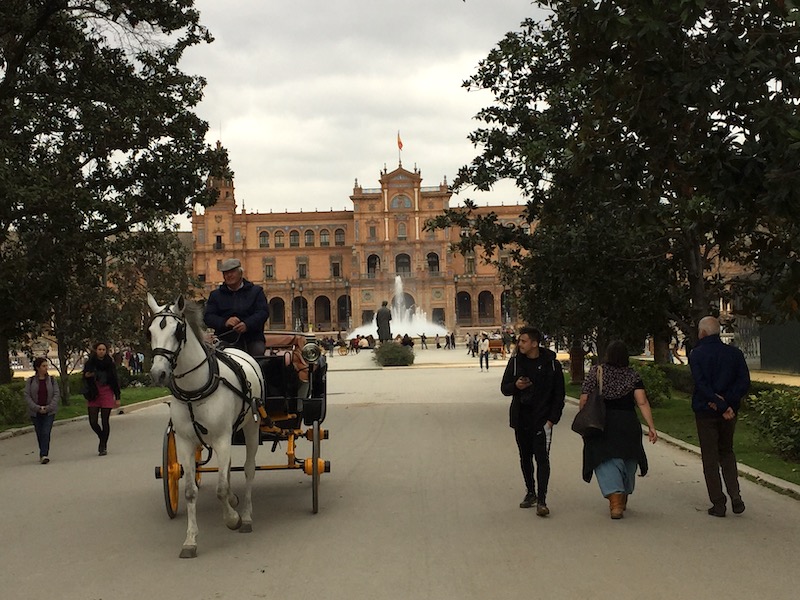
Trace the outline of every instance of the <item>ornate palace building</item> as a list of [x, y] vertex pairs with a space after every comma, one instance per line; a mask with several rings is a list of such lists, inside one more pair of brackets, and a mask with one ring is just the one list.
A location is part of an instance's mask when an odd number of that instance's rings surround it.
[[[450, 330], [495, 329], [515, 322], [515, 314], [494, 267], [485, 264], [481, 256], [453, 254], [449, 244], [459, 239], [460, 229], [424, 231], [425, 222], [448, 208], [452, 194], [445, 181], [434, 187], [423, 187], [420, 170], [408, 171], [400, 165], [396, 170], [380, 172], [379, 188], [362, 188], [356, 180], [351, 197], [353, 211], [261, 213], [237, 212], [233, 180], [210, 178], [208, 184], [219, 191], [219, 202], [192, 217], [194, 275], [205, 285], [204, 296], [221, 283], [220, 262], [229, 256], [241, 259], [246, 278], [264, 287], [270, 306], [269, 329], [347, 330], [370, 322], [384, 299], [392, 303], [399, 276], [407, 306], [425, 312], [430, 320]], [[521, 206], [484, 206], [479, 212], [494, 211], [503, 222], [521, 223]]]

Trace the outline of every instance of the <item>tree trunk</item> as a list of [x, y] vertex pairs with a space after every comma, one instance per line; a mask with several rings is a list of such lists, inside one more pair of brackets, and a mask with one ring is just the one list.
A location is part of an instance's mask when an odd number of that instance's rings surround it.
[[9, 354], [9, 341], [7, 337], [3, 335], [0, 335], [0, 384], [6, 384], [11, 383], [13, 376], [10, 365]]
[[580, 341], [573, 341], [569, 350], [570, 360], [570, 380], [572, 384], [582, 383], [585, 377], [584, 360], [587, 353], [584, 349]]
[[70, 390], [69, 387], [69, 352], [63, 340], [63, 336], [56, 333], [58, 361], [58, 368], [60, 375], [60, 382], [62, 405], [66, 406], [70, 406], [69, 399]]

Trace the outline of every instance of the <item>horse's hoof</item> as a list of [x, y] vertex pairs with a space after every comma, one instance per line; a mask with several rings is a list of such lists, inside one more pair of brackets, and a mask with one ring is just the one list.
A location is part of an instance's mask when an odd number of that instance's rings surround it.
[[240, 534], [241, 533], [251, 533], [252, 531], [252, 523], [243, 523], [239, 529]]
[[229, 525], [227, 525], [229, 529], [233, 530], [237, 530], [241, 528], [242, 524], [242, 520], [240, 515], [237, 515], [237, 521], [233, 526]]
[[181, 549], [180, 558], [196, 558], [197, 554], [197, 546], [186, 546]]
[[239, 499], [237, 495], [233, 494], [232, 498], [230, 499], [229, 503], [232, 508], [234, 508], [238, 507], [239, 503]]

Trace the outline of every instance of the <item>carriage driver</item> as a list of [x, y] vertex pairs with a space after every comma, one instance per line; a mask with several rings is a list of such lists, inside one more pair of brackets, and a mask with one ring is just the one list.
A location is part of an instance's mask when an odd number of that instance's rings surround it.
[[[269, 309], [263, 288], [244, 279], [240, 259], [230, 258], [223, 261], [220, 266], [224, 281], [217, 289], [212, 291], [206, 303], [204, 319], [206, 325], [212, 328], [218, 336], [235, 330], [240, 336], [237, 346], [245, 348], [247, 352], [253, 356], [263, 356], [265, 352], [264, 326], [269, 316]], [[227, 338], [234, 334], [229, 333]]]

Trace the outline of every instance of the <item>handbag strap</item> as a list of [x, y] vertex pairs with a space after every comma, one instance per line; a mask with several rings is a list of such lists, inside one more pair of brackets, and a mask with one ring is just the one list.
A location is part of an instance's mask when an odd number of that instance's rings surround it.
[[602, 376], [603, 371], [602, 368], [602, 364], [600, 364], [599, 366], [598, 364], [597, 374], [598, 384], [599, 394], [602, 395], [602, 389], [603, 385]]

